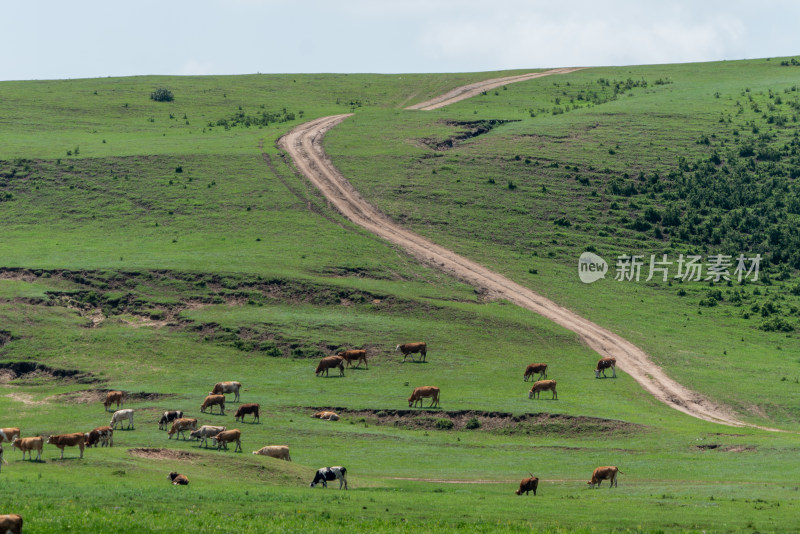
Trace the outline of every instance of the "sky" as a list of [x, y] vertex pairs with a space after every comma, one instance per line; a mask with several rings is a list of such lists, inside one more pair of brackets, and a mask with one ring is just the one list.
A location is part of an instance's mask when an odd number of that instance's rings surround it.
[[800, 55], [800, 3], [796, 0], [593, 0], [530, 1], [516, 0], [135, 0], [6, 0], [0, 3], [0, 80], [56, 79], [157, 74], [186, 75], [271, 73], [361, 73], [470, 72], [509, 69], [573, 66], [607, 66], [698, 62]]

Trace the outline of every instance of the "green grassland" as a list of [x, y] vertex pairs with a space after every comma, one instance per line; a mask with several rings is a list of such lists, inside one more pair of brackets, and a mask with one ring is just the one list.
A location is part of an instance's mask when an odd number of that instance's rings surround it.
[[[430, 532], [791, 531], [800, 501], [793, 465], [797, 452], [796, 434], [726, 427], [695, 420], [656, 402], [622, 371], [617, 379], [594, 380], [595, 354], [565, 329], [427, 268], [340, 217], [300, 178], [274, 144], [279, 136], [305, 120], [336, 113], [355, 112], [325, 138], [334, 162], [369, 199], [394, 218], [621, 333], [650, 352], [677, 380], [731, 406], [752, 423], [798, 430], [797, 333], [758, 329], [776, 315], [796, 325], [792, 256], [768, 259], [768, 283], [722, 285], [601, 281], [585, 287], [574, 274], [577, 256], [589, 245], [608, 260], [623, 252], [674, 254], [713, 248], [713, 236], [661, 224], [662, 234], [626, 227], [652, 207], [665, 215], [671, 201], [687, 211], [672, 170], [708, 157], [750, 120], [769, 130], [768, 118], [735, 115], [750, 93], [765, 110], [777, 94], [791, 103], [797, 71], [776, 60], [593, 70], [516, 84], [434, 112], [406, 112], [398, 109], [471, 81], [524, 71], [439, 75], [263, 75], [220, 77], [164, 77], [0, 83], [0, 362], [35, 361], [49, 368], [15, 377], [0, 370], [0, 426], [21, 426], [24, 436], [89, 430], [110, 420], [97, 399], [109, 388], [130, 391], [136, 429], [115, 432], [115, 447], [64, 454], [46, 444], [42, 462], [24, 461], [6, 445], [1, 513], [22, 513], [28, 532], [182, 532], [190, 530]], [[181, 409], [204, 423], [242, 429], [244, 453], [206, 450], [157, 430], [158, 415], [165, 409]], [[261, 423], [235, 422], [230, 401], [225, 415], [199, 413], [201, 399], [219, 379], [243, 382], [242, 401], [262, 404]], [[369, 350], [370, 369], [347, 369], [344, 376], [314, 377], [320, 356], [355, 346]], [[533, 361], [547, 361], [560, 398], [528, 399], [521, 372]], [[351, 490], [307, 488], [315, 469], [327, 465], [346, 465]], [[413, 386], [438, 384], [443, 408], [408, 411], [406, 400]], [[598, 465], [620, 465], [619, 488], [590, 490], [585, 481]], [[427, 363], [401, 362], [395, 344], [424, 338], [430, 346]], [[493, 120], [489, 131], [439, 151], [434, 147], [474, 127], [463, 122]], [[289, 444], [293, 463], [255, 456], [249, 452], [269, 444]], [[517, 497], [512, 493], [530, 471], [541, 478], [539, 496]], [[796, 127], [788, 117], [765, 148], [791, 143]], [[316, 408], [336, 408], [343, 417], [336, 423], [309, 418]], [[189, 487], [171, 487], [165, 478], [172, 469], [189, 475]], [[777, 179], [790, 216], [791, 179], [789, 170]], [[147, 96], [159, 86], [174, 91], [174, 102], [152, 102]], [[667, 185], [659, 192], [648, 178], [656, 171]], [[713, 203], [699, 217], [713, 217], [724, 209]]]

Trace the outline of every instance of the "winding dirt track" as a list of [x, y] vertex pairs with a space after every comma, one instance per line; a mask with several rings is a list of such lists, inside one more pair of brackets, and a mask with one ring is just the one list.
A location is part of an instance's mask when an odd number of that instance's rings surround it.
[[[717, 404], [671, 379], [640, 349], [621, 337], [515, 282], [398, 225], [367, 202], [333, 165], [323, 149], [322, 140], [326, 132], [353, 114], [341, 114], [317, 119], [298, 126], [278, 140], [278, 146], [292, 157], [299, 171], [321, 191], [332, 205], [348, 219], [375, 234], [400, 247], [419, 260], [487, 292], [491, 296], [504, 299], [541, 315], [574, 332], [589, 346], [603, 357], [616, 357], [619, 367], [631, 376], [649, 393], [659, 400], [675, 409], [702, 420], [733, 426], [749, 426], [737, 419], [731, 409]], [[434, 109], [500, 85], [547, 75], [568, 73], [578, 69], [557, 69], [549, 71], [514, 77], [495, 79], [453, 90], [439, 98], [406, 109]]]

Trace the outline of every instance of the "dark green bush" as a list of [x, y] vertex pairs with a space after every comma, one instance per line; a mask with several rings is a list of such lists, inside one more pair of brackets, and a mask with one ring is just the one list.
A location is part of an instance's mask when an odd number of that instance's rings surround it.
[[157, 102], [170, 102], [174, 100], [174, 96], [172, 92], [168, 89], [164, 88], [159, 88], [150, 94], [151, 99]]

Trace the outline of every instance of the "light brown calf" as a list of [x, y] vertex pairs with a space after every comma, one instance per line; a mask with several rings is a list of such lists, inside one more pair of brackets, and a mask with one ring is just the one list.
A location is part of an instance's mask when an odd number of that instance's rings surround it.
[[64, 449], [66, 447], [78, 446], [80, 449], [80, 458], [83, 458], [85, 443], [85, 434], [81, 432], [66, 434], [58, 435], [51, 435], [46, 442], [48, 444], [54, 445], [61, 450], [61, 459], [63, 459]]
[[224, 416], [225, 400], [226, 400], [224, 395], [208, 395], [202, 404], [200, 409], [202, 413], [206, 413], [204, 412], [208, 407], [213, 415], [213, 406], [218, 405], [220, 408], [220, 414]]
[[340, 372], [340, 376], [344, 376], [344, 358], [340, 356], [329, 356], [321, 359], [315, 371], [315, 373], [318, 377], [323, 371], [327, 377], [330, 368], [338, 367]]
[[332, 421], [339, 421], [339, 415], [332, 411], [320, 411], [310, 416], [313, 418], [317, 418]]
[[282, 460], [291, 461], [289, 453], [289, 447], [284, 445], [280, 446], [267, 446], [263, 447], [257, 451], [253, 451], [252, 454], [257, 455], [262, 455]]
[[15, 437], [20, 437], [20, 428], [14, 427], [4, 428], [0, 429], [0, 443], [5, 441], [9, 442], [9, 443], [13, 441]]
[[104, 402], [105, 411], [109, 411], [109, 407], [116, 402], [116, 409], [119, 409], [122, 404], [124, 406], [125, 393], [121, 391], [109, 391], [106, 395]]
[[172, 426], [168, 433], [168, 439], [171, 439], [172, 435], [177, 434], [176, 440], [182, 433], [184, 436], [186, 440], [184, 432], [187, 430], [196, 430], [197, 426], [197, 418], [181, 418], [174, 421]]
[[37, 461], [40, 461], [43, 448], [43, 437], [38, 437], [19, 438], [15, 438], [12, 444], [12, 448], [17, 448], [22, 451], [24, 460], [26, 450], [29, 454], [29, 460], [32, 460], [32, 453], [35, 449], [37, 452]]
[[622, 472], [615, 466], [605, 466], [596, 468], [593, 472], [591, 480], [587, 482], [592, 488], [596, 485], [599, 489], [602, 480], [610, 479], [610, 487], [617, 487], [617, 474]]
[[541, 380], [535, 382], [529, 393], [529, 398], [540, 398], [540, 392], [543, 391], [551, 390], [553, 394], [552, 400], [553, 399], [557, 400], [556, 384], [556, 380]]
[[242, 451], [240, 440], [241, 436], [241, 431], [238, 429], [232, 429], [234, 430], [225, 431], [221, 432], [215, 436], [211, 437], [217, 442], [218, 451], [222, 447], [228, 451], [227, 444], [231, 442], [236, 442], [236, 447], [234, 452], [238, 451]]
[[337, 355], [343, 358], [347, 363], [348, 367], [352, 366], [352, 361], [355, 360], [359, 363], [355, 366], [357, 367], [361, 365], [359, 364], [363, 361], [366, 368], [368, 368], [366, 350], [360, 349], [354, 349], [352, 350], [348, 350], [337, 353]]
[[439, 406], [439, 399], [440, 391], [438, 387], [432, 386], [422, 386], [414, 389], [411, 396], [408, 400], [409, 407], [416, 406], [417, 402], [423, 407], [423, 403], [422, 399], [430, 397], [432, 400], [430, 407]]

